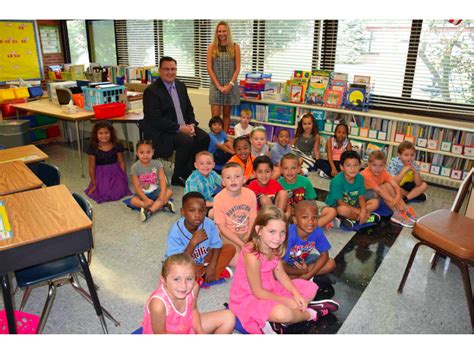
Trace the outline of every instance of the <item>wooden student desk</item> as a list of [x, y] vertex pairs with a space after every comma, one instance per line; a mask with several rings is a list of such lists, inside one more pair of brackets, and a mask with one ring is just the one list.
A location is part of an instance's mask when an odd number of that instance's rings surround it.
[[82, 131], [84, 131], [84, 121], [94, 117], [94, 111], [88, 111], [78, 108], [79, 112], [74, 114], [68, 114], [63, 112], [61, 106], [53, 103], [48, 100], [39, 100], [30, 102], [11, 105], [17, 110], [17, 118], [19, 118], [21, 110], [54, 117], [63, 121], [74, 122], [75, 124], [77, 139], [77, 145], [81, 168], [81, 176], [84, 177], [82, 154], [82, 141], [79, 126], [79, 121], [82, 121]]
[[34, 189], [38, 188], [42, 186], [42, 181], [21, 161], [14, 161], [0, 164], [0, 196]]
[[22, 192], [2, 197], [11, 226], [13, 234], [12, 238], [0, 242], [0, 278], [10, 334], [16, 333], [16, 325], [14, 319], [11, 290], [8, 273], [24, 268], [47, 262], [67, 256], [76, 254], [81, 264], [93, 302], [96, 312], [106, 333], [107, 331], [100, 304], [84, 252], [89, 251], [92, 247], [92, 223], [74, 199], [70, 191], [63, 185], [55, 186]]
[[34, 145], [28, 145], [24, 146], [16, 147], [0, 150], [0, 164], [2, 163], [20, 160], [26, 163], [26, 164], [35, 163], [48, 159], [48, 155], [47, 155], [42, 151]]

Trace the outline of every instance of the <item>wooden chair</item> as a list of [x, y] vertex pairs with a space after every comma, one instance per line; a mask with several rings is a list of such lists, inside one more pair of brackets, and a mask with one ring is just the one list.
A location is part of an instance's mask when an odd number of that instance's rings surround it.
[[474, 310], [473, 297], [469, 273], [469, 266], [474, 266], [474, 195], [470, 194], [472, 192], [474, 169], [471, 170], [459, 189], [451, 210], [444, 209], [435, 211], [419, 219], [414, 228], [412, 233], [419, 241], [414, 247], [411, 254], [399, 287], [397, 292], [402, 293], [406, 281], [418, 249], [422, 244], [430, 247], [436, 251], [435, 255], [432, 262], [432, 270], [436, 268], [437, 260], [439, 255], [444, 255], [450, 258], [461, 270], [471, 320], [471, 324], [474, 330]]

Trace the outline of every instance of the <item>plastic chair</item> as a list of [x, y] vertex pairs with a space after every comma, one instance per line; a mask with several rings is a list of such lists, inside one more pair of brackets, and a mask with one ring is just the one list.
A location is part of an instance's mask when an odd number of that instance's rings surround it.
[[60, 173], [59, 168], [53, 165], [43, 162], [39, 162], [37, 168], [36, 174], [41, 181], [47, 186], [52, 186], [59, 185], [60, 183]]
[[[21, 312], [26, 304], [33, 287], [41, 286], [45, 284], [49, 286], [47, 299], [43, 308], [38, 326], [37, 333], [42, 333], [55, 299], [57, 288], [63, 284], [70, 283], [75, 291], [85, 298], [89, 303], [93, 304], [92, 299], [88, 292], [81, 287], [77, 276], [82, 274], [82, 268], [76, 255], [71, 255], [60, 259], [19, 270], [15, 272], [16, 281], [19, 288], [24, 288], [25, 290], [20, 307]], [[73, 193], [73, 197], [78, 203], [91, 220], [93, 215], [92, 208], [89, 202], [80, 195]], [[102, 307], [103, 314], [112, 321], [117, 326], [121, 325], [106, 309]], [[92, 261], [88, 252], [88, 262]]]
[[[419, 219], [415, 225], [412, 235], [420, 241], [414, 246], [397, 292], [402, 293], [406, 281], [418, 249], [421, 245], [425, 245], [437, 251], [432, 262], [432, 271], [436, 268], [437, 260], [439, 255], [446, 255], [460, 268], [462, 275], [471, 321], [471, 325], [474, 331], [474, 307], [472, 290], [469, 272], [469, 266], [474, 266], [474, 238], [472, 232], [474, 229], [474, 197], [471, 193], [472, 189], [474, 173], [474, 169], [471, 170], [467, 177], [463, 182], [458, 192], [451, 210], [438, 210], [427, 215]], [[466, 208], [466, 217], [461, 211], [463, 205], [465, 200], [468, 201]], [[470, 198], [465, 198], [470, 195]]]

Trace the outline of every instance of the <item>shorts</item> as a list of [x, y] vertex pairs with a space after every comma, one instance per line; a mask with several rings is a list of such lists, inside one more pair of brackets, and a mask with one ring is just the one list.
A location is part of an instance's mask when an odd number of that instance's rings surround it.
[[[373, 189], [367, 189], [365, 195], [363, 196], [365, 199], [367, 201], [371, 199], [378, 199], [377, 195], [376, 194]], [[357, 199], [355, 204], [351, 207], [360, 208], [359, 199]]]
[[412, 182], [407, 182], [400, 186], [402, 189], [408, 192], [409, 192], [415, 188], [416, 186], [415, 182], [411, 181]]
[[[158, 188], [153, 191], [148, 193], [145, 193], [145, 196], [150, 199], [154, 201], [156, 201], [158, 198], [160, 194], [160, 188]], [[135, 193], [134, 196], [140, 198], [138, 195], [138, 194]]]

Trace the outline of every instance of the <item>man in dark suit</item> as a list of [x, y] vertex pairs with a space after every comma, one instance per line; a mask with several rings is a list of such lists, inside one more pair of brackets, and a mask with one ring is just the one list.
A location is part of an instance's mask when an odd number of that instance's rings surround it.
[[142, 128], [145, 139], [152, 139], [156, 157], [170, 157], [176, 150], [174, 171], [171, 183], [175, 185], [184, 186], [186, 180], [192, 171], [194, 164], [194, 157], [197, 152], [208, 149], [210, 139], [208, 134], [198, 127], [190, 100], [184, 83], [176, 79], [177, 69], [177, 61], [170, 57], [161, 57], [159, 68], [160, 77], [145, 89], [143, 99], [144, 118]]

